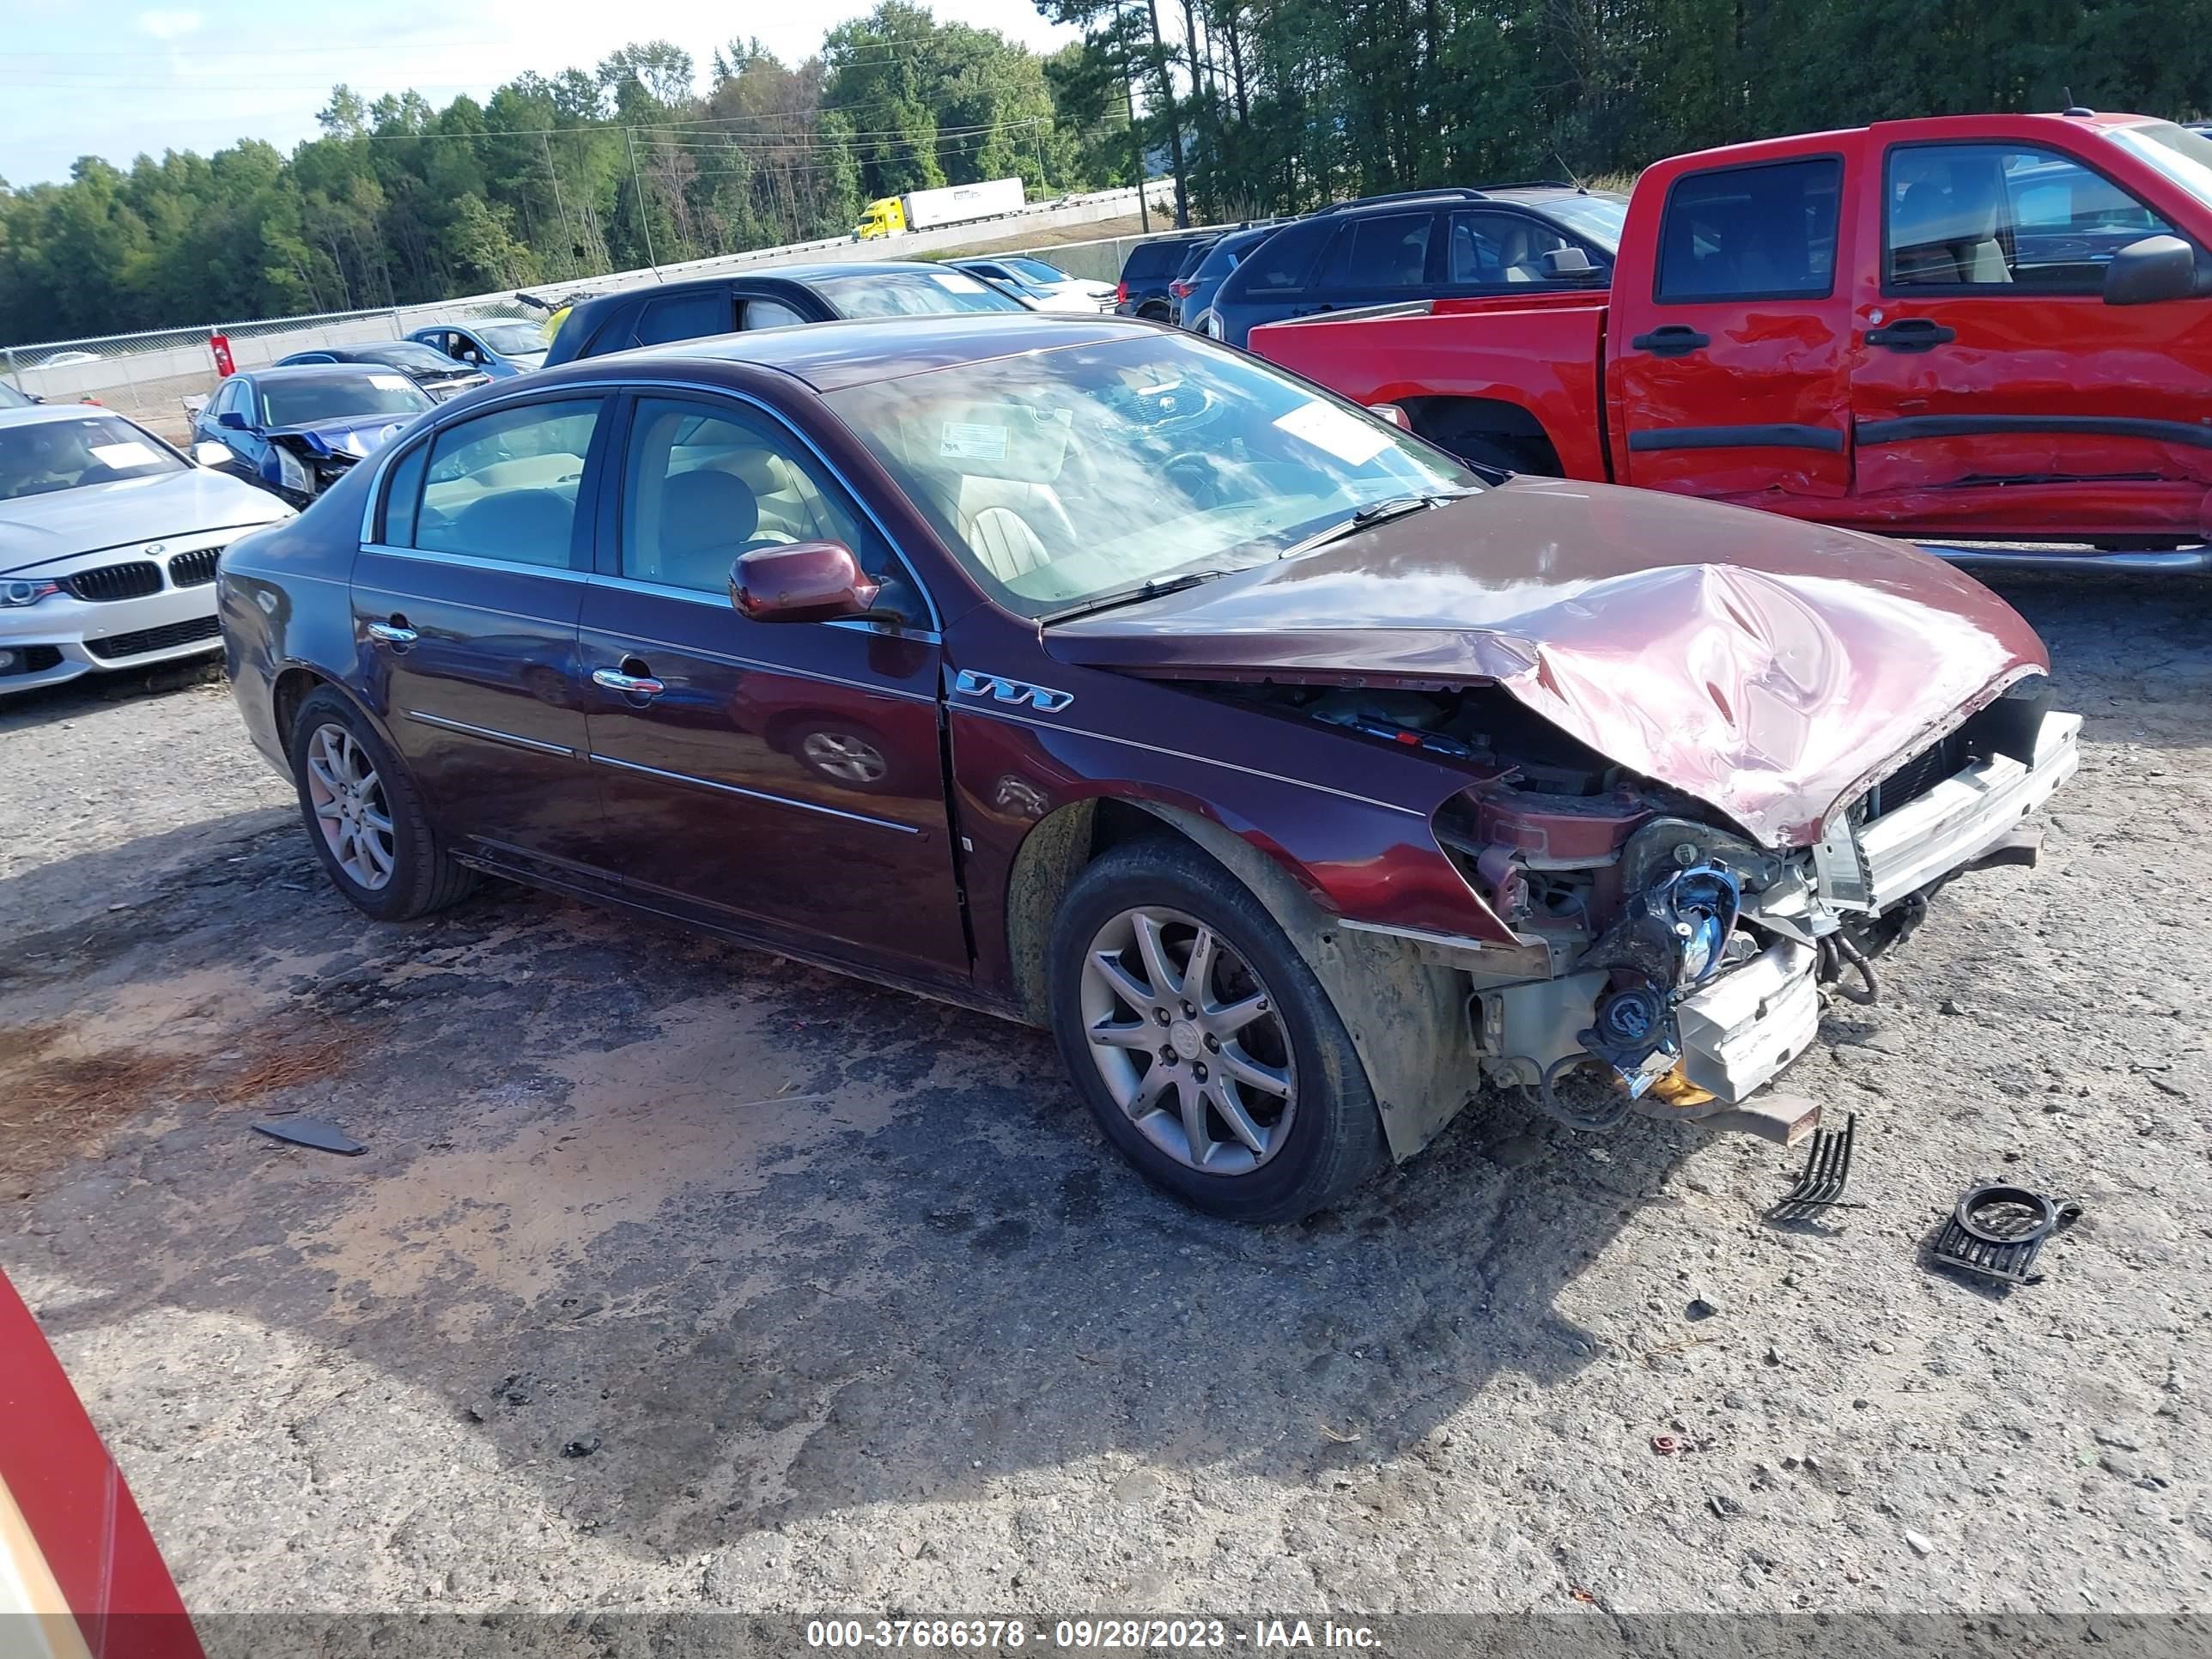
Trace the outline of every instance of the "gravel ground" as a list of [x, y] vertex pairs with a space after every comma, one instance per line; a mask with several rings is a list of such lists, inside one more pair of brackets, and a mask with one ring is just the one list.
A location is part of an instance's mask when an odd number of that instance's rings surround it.
[[[1609, 1137], [1577, 1137], [1504, 1105], [1471, 1109], [1425, 1155], [1304, 1226], [1239, 1231], [1153, 1197], [1104, 1151], [1034, 1033], [510, 889], [410, 928], [363, 922], [320, 881], [279, 782], [250, 751], [219, 687], [107, 697], [73, 690], [0, 707], [0, 1261], [43, 1317], [197, 1609], [1404, 1609], [2184, 1611], [2212, 1607], [2203, 1363], [2212, 1188], [2206, 1077], [2212, 587], [2020, 577], [2003, 586], [2051, 639], [2065, 702], [2087, 715], [2083, 772], [2053, 805], [2043, 866], [1961, 881], [1886, 970], [1880, 1007], [1836, 1006], [1790, 1086], [1859, 1115], [1858, 1208], [1794, 1231], [1760, 1220], [1794, 1160], [1763, 1143], [1634, 1119]], [[1918, 1249], [1961, 1186], [1989, 1172], [2085, 1200], [2086, 1218], [2045, 1250], [2045, 1283], [2006, 1293], [1929, 1273]], [[252, 1116], [289, 1108], [332, 1116], [372, 1148], [353, 1161], [281, 1147], [246, 1131]]]

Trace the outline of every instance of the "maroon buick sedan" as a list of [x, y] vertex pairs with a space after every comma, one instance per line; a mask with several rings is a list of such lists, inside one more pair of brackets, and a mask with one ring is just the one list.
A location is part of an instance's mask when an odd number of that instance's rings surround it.
[[1485, 1086], [1514, 1087], [1562, 1121], [1595, 1131], [1638, 1112], [1795, 1138], [1819, 1108], [1760, 1092], [1814, 1038], [1825, 984], [1873, 994], [1872, 955], [1920, 918], [1936, 884], [2021, 842], [2021, 823], [2075, 768], [2076, 718], [2053, 711], [2042, 646], [2014, 612], [1964, 574], [1880, 539], [1655, 494], [1479, 474], [1375, 414], [1213, 342], [1133, 321], [981, 316], [823, 324], [614, 356], [490, 386], [430, 412], [294, 520], [232, 544], [219, 591], [232, 685], [255, 743], [296, 785], [306, 830], [336, 887], [370, 917], [398, 921], [454, 902], [483, 872], [668, 917], [800, 958], [1050, 1028], [1103, 1133], [1156, 1183], [1216, 1214], [1276, 1221], [1327, 1205], [1387, 1157], [1409, 1157]]

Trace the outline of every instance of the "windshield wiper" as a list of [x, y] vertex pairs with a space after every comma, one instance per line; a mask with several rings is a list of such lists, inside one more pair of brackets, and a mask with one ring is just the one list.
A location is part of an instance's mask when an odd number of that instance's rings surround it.
[[1066, 609], [1038, 617], [1039, 628], [1153, 599], [1212, 580], [1230, 573], [1218, 569], [1206, 569], [1166, 578], [1154, 578], [1131, 588], [1101, 595]]
[[1285, 549], [1278, 556], [1285, 560], [1386, 522], [1462, 498], [1475, 492], [1460, 490], [1393, 498], [1370, 505]]

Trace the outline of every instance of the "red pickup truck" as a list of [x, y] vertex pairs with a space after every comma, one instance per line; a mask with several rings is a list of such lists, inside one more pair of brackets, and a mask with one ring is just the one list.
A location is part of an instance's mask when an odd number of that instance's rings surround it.
[[[1255, 328], [1249, 349], [1364, 404], [1395, 406], [1414, 429], [1480, 463], [1685, 493], [1913, 538], [2086, 544], [2124, 553], [2203, 544], [2212, 529], [2212, 141], [2169, 122], [2076, 110], [2063, 114], [1932, 118], [1738, 145], [1669, 159], [1644, 172], [1635, 187], [1609, 292], [1581, 290], [1384, 307]], [[2208, 562], [2203, 549], [2166, 562]]]

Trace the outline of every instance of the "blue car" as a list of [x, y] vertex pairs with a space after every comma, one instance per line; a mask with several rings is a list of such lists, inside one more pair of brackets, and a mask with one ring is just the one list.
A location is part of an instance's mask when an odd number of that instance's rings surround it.
[[228, 377], [192, 421], [195, 454], [212, 460], [199, 446], [220, 446], [230, 456], [226, 469], [302, 507], [434, 404], [410, 378], [395, 371], [352, 365], [275, 367], [241, 373]]
[[465, 323], [428, 326], [413, 331], [407, 337], [496, 379], [512, 377], [541, 368], [550, 343], [538, 323], [506, 319], [481, 319]]

